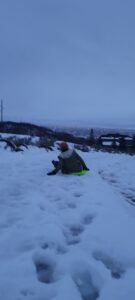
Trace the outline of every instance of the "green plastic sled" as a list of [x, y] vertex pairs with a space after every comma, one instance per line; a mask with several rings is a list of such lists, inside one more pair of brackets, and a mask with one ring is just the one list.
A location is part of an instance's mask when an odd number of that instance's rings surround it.
[[80, 176], [85, 175], [88, 171], [87, 170], [83, 170], [79, 172], [74, 172], [70, 174]]

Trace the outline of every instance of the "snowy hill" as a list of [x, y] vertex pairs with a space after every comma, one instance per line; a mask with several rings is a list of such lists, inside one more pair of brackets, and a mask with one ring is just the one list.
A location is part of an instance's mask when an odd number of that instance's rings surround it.
[[112, 154], [96, 152], [80, 153], [90, 168], [90, 172], [84, 176], [64, 175], [60, 173], [55, 176], [47, 176], [46, 173], [52, 169], [51, 160], [56, 158], [58, 154], [57, 150], [50, 152], [34, 147], [22, 153], [16, 153], [0, 148], [0, 265], [0, 299], [7, 300], [90, 300], [135, 300], [135, 242], [134, 238], [135, 218], [135, 187], [134, 183], [135, 173], [135, 162], [134, 157], [123, 154]]

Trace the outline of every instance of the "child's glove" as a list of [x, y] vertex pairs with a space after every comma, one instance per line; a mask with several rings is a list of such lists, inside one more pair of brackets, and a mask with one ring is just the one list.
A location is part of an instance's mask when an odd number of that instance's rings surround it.
[[52, 171], [48, 173], [46, 174], [48, 175], [56, 175], [56, 171]]

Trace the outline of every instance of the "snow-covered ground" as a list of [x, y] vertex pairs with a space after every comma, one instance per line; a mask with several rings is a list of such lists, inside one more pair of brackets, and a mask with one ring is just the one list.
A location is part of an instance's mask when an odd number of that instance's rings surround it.
[[103, 300], [135, 300], [135, 206], [130, 204], [127, 200], [135, 200], [135, 161], [134, 157], [122, 154], [111, 154], [96, 152], [80, 153], [85, 160], [90, 169], [89, 173], [83, 176], [64, 175], [60, 173], [55, 176], [47, 176], [46, 173], [52, 169], [51, 160], [56, 158], [58, 151], [47, 152], [43, 149], [31, 148], [22, 153], [16, 153], [0, 148], [0, 299], [7, 300], [92, 300], [96, 299]]

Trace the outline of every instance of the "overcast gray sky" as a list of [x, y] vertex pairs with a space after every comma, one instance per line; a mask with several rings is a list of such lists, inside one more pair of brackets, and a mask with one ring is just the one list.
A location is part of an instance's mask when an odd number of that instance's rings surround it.
[[5, 113], [5, 117], [9, 119], [17, 118], [19, 120], [33, 120], [65, 122], [71, 124], [72, 122], [106, 126], [114, 125], [135, 127], [135, 0], [0, 0], [0, 97], [4, 99]]

